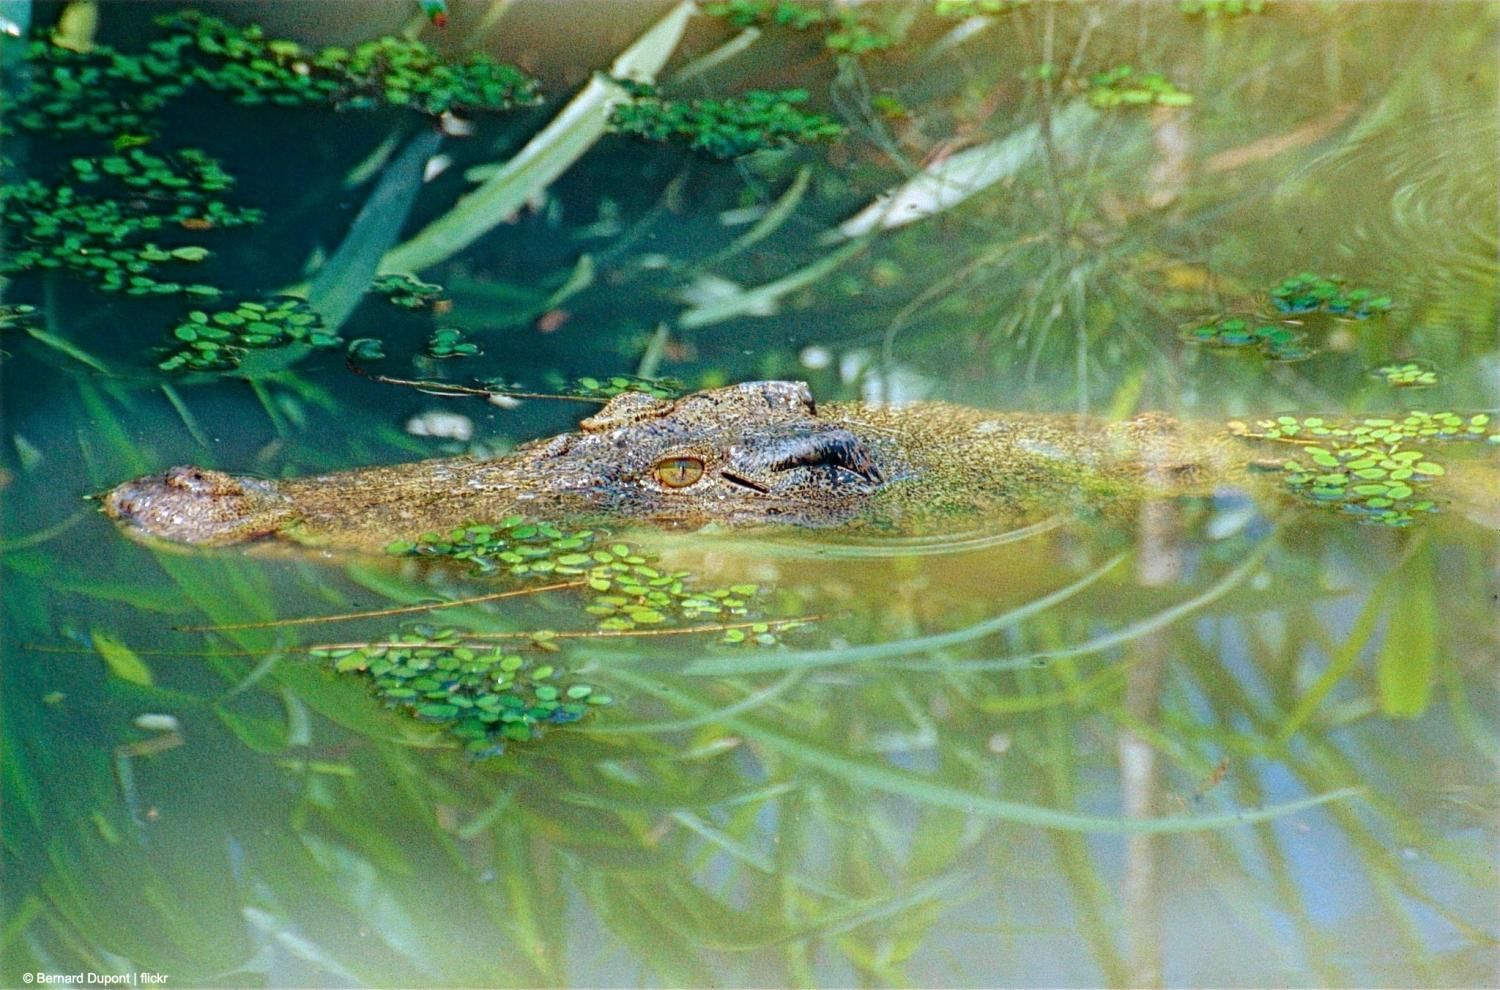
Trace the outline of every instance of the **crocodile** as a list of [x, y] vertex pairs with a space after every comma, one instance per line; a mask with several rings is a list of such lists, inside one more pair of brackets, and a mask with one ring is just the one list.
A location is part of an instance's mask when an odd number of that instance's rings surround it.
[[1224, 425], [1194, 424], [1155, 412], [1120, 421], [1070, 415], [998, 413], [939, 402], [892, 405], [855, 402], [816, 404], [805, 382], [748, 382], [665, 400], [638, 391], [619, 394], [572, 432], [530, 442], [497, 459], [449, 458], [271, 481], [196, 467], [178, 467], [122, 484], [102, 496], [103, 510], [133, 536], [188, 544], [224, 545], [276, 536], [334, 549], [376, 550], [397, 539], [515, 515], [558, 521], [602, 520], [674, 528], [776, 524], [901, 535], [929, 535], [967, 525], [1015, 526], [1071, 509], [1100, 514], [1120, 512], [1150, 496], [1172, 497], [1252, 485], [1256, 459]]

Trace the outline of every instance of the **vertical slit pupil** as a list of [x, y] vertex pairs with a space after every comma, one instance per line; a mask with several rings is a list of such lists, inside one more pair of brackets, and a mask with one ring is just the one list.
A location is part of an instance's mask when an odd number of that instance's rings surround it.
[[657, 480], [666, 487], [679, 488], [691, 485], [702, 477], [704, 469], [703, 461], [693, 457], [671, 457], [658, 462], [654, 471]]

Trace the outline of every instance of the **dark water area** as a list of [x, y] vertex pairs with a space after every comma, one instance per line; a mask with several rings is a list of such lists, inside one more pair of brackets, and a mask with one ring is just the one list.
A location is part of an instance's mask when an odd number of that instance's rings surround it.
[[[415, 4], [214, 4], [204, 12], [298, 44], [231, 78], [218, 51], [160, 49], [140, 85], [107, 59], [204, 28], [153, 24], [177, 5], [0, 3], [5, 78], [0, 308], [1, 985], [84, 980], [187, 986], [1492, 986], [1500, 984], [1500, 431], [1500, 232], [1495, 3], [1185, 4], [895, 3], [821, 7], [811, 25], [751, 23], [671, 4], [455, 1], [440, 28]], [[397, 553], [346, 554], [280, 541], [205, 550], [128, 540], [89, 498], [133, 477], [184, 463], [276, 479], [456, 454], [491, 456], [573, 427], [619, 384], [693, 391], [764, 378], [807, 381], [820, 402], [938, 400], [1007, 413], [1170, 416], [1251, 434], [1265, 483], [1137, 504], [1066, 506], [1047, 518], [883, 540], [808, 530], [537, 530], [527, 521], [456, 534], [391, 533]], [[612, 67], [679, 100], [798, 88], [840, 133], [724, 157], [607, 130]], [[316, 53], [406, 31], [453, 65], [481, 51], [538, 81], [507, 109], [418, 112], [440, 70], [392, 47], [380, 84], [313, 101], [296, 81], [334, 78]], [[287, 102], [242, 103], [232, 81], [283, 70]], [[45, 218], [75, 222], [79, 198], [120, 212], [66, 244]], [[88, 57], [32, 52], [6, 29], [96, 47]], [[588, 394], [584, 401], [490, 400], [460, 390]], [[507, 541], [514, 558], [448, 559], [483, 539]]]

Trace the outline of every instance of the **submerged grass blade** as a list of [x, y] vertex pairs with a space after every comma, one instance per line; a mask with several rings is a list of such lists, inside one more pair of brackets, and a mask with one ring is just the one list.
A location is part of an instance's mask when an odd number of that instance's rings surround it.
[[542, 130], [492, 176], [456, 202], [453, 208], [390, 252], [380, 261], [379, 272], [418, 272], [452, 256], [500, 224], [559, 177], [605, 134], [612, 106], [627, 95], [614, 78], [650, 82], [672, 54], [695, 7], [690, 1], [678, 4], [615, 60], [607, 75], [597, 73], [577, 96]]
[[738, 255], [773, 234], [783, 226], [795, 212], [811, 184], [813, 170], [808, 166], [802, 166], [791, 184], [751, 228], [722, 250], [704, 261], [694, 266], [694, 270], [706, 269]]
[[677, 732], [715, 723], [752, 710], [775, 699], [799, 683], [804, 675], [801, 670], [793, 670], [767, 687], [750, 693], [745, 697], [722, 708], [679, 719], [626, 723], [608, 723], [591, 727], [586, 726], [577, 731], [610, 735]]
[[[307, 285], [290, 288], [291, 294], [303, 294], [321, 317], [328, 333], [336, 333], [363, 299], [384, 256], [396, 240], [423, 185], [425, 164], [441, 144], [442, 135], [437, 129], [418, 133], [384, 171], [335, 253], [325, 261]], [[255, 379], [284, 370], [313, 351], [308, 344], [295, 343], [279, 348], [250, 351], [234, 371], [239, 376]]]
[[24, 329], [28, 335], [39, 342], [104, 375], [114, 375], [113, 370], [99, 359], [70, 342], [62, 338], [36, 327], [27, 325]]
[[311, 280], [308, 287], [308, 301], [319, 313], [330, 332], [337, 331], [367, 292], [381, 260], [395, 242], [422, 186], [426, 163], [441, 145], [442, 133], [433, 129], [418, 133], [382, 172], [380, 180], [364, 204], [339, 247]]
[[0, 556], [47, 542], [66, 531], [92, 513], [81, 510], [58, 523], [27, 535], [8, 540], [0, 540]]
[[751, 26], [742, 30], [722, 44], [684, 66], [672, 75], [672, 83], [680, 85], [730, 60], [751, 46], [760, 36], [762, 32], [758, 27]]
[[899, 640], [852, 647], [792, 652], [707, 657], [689, 664], [682, 672], [696, 676], [715, 676], [779, 670], [798, 669], [875, 660], [888, 660], [900, 656], [931, 651], [974, 641], [1009, 627], [1081, 592], [1102, 578], [1128, 557], [1122, 552], [1075, 582], [1009, 611], [958, 630]]
[[1101, 652], [1133, 641], [1168, 626], [1219, 599], [1239, 585], [1261, 564], [1275, 542], [1274, 537], [1267, 537], [1243, 562], [1200, 594], [1115, 631], [1073, 646], [1062, 647], [1014, 656], [973, 660], [958, 660], [939, 662], [916, 661], [899, 663], [903, 669], [982, 670], [1014, 669]]
[[161, 391], [171, 404], [191, 436], [199, 445], [205, 448], [211, 447], [210, 441], [198, 422], [179, 395], [177, 389], [170, 384], [164, 383], [160, 386]]
[[[1280, 804], [1209, 815], [1132, 818], [1089, 814], [1009, 801], [923, 777], [895, 766], [874, 764], [851, 758], [751, 721], [732, 717], [723, 719], [719, 724], [808, 767], [815, 767], [843, 781], [931, 806], [955, 809], [973, 815], [1037, 827], [1103, 834], [1156, 834], [1204, 831], [1265, 821], [1365, 793], [1362, 787], [1347, 787]], [[627, 670], [615, 670], [612, 677], [662, 700], [702, 713], [709, 707], [687, 697], [684, 692], [665, 688], [654, 681]]]
[[774, 281], [749, 289], [740, 290], [684, 311], [678, 319], [678, 325], [685, 329], [695, 329], [743, 316], [774, 314], [782, 297], [821, 280], [868, 247], [868, 242], [858, 240], [828, 254], [817, 261]]
[[[1041, 124], [1035, 122], [1002, 139], [961, 151], [933, 164], [901, 186], [880, 195], [872, 203], [823, 237], [823, 243], [831, 243], [905, 225], [948, 210], [987, 188], [1013, 175], [1043, 152]], [[1059, 149], [1073, 147], [1096, 119], [1099, 113], [1080, 100], [1054, 116], [1051, 122], [1051, 139]]]

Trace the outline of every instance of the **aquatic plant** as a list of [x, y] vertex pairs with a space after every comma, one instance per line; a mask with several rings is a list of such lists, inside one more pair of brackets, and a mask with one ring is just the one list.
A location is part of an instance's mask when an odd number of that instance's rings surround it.
[[21, 303], [0, 303], [0, 330], [20, 327], [28, 324], [35, 319], [38, 310], [34, 305]]
[[1344, 420], [1316, 416], [1298, 417], [1288, 415], [1257, 421], [1253, 430], [1243, 424], [1231, 424], [1231, 431], [1248, 438], [1278, 441], [1297, 446], [1299, 457], [1285, 461], [1280, 467], [1289, 489], [1312, 503], [1333, 506], [1362, 520], [1394, 526], [1409, 526], [1416, 514], [1434, 511], [1438, 504], [1428, 484], [1447, 471], [1424, 445], [1449, 441], [1478, 441], [1500, 444], [1500, 432], [1491, 431], [1489, 414], [1479, 413], [1463, 416], [1456, 413], [1413, 411], [1401, 418], [1371, 417]]
[[1181, 12], [1190, 16], [1203, 16], [1207, 18], [1222, 16], [1229, 17], [1263, 13], [1265, 6], [1265, 0], [1179, 0], [1178, 8]]
[[609, 399], [628, 391], [641, 392], [663, 399], [678, 397], [684, 393], [683, 382], [669, 378], [649, 378], [627, 375], [617, 375], [602, 379], [585, 376], [576, 379], [565, 388], [566, 394], [593, 399]]
[[78, 52], [39, 38], [28, 43], [24, 57], [30, 71], [19, 78], [13, 91], [10, 86], [0, 90], [0, 134], [11, 133], [10, 126], [31, 132], [104, 136], [155, 131], [155, 112], [187, 89], [180, 78], [180, 66], [175, 60], [152, 53], [136, 56], [122, 54], [105, 45], [96, 45], [89, 52]]
[[766, 25], [786, 26], [798, 30], [804, 30], [823, 23], [827, 20], [827, 13], [819, 6], [794, 0], [724, 0], [706, 4], [702, 8], [705, 15], [722, 18], [733, 25], [742, 28]]
[[36, 179], [0, 185], [0, 217], [10, 233], [12, 245], [0, 265], [0, 273], [63, 268], [97, 281], [99, 288], [133, 295], [186, 293], [203, 296], [218, 295], [217, 287], [161, 280], [154, 277], [159, 265], [201, 262], [211, 255], [208, 248], [193, 244], [164, 247], [155, 242], [179, 231], [202, 231], [261, 223], [264, 215], [258, 208], [234, 205], [223, 199], [234, 181], [212, 157], [196, 149], [184, 148], [158, 154], [138, 147], [119, 154], [71, 159], [66, 177], [51, 185]]
[[1283, 324], [1265, 322], [1249, 316], [1228, 316], [1206, 323], [1194, 325], [1183, 331], [1182, 338], [1192, 343], [1227, 349], [1255, 349], [1271, 360], [1286, 362], [1302, 360], [1311, 356], [1312, 352], [1304, 343], [1304, 333]]
[[229, 370], [237, 367], [249, 351], [302, 344], [315, 348], [332, 348], [342, 343], [341, 337], [325, 331], [321, 317], [303, 298], [291, 296], [273, 296], [264, 301], [250, 300], [236, 303], [214, 310], [192, 310], [172, 331], [172, 336], [183, 343], [182, 347], [159, 362], [161, 370]]
[[836, 29], [826, 33], [824, 40], [825, 45], [830, 51], [853, 55], [858, 55], [890, 49], [897, 44], [898, 38], [893, 34], [874, 24], [850, 10], [844, 9], [839, 12]]
[[32, 71], [14, 98], [0, 93], [0, 118], [29, 131], [83, 132], [102, 136], [157, 130], [156, 111], [197, 84], [225, 94], [238, 103], [371, 109], [383, 106], [404, 107], [435, 115], [451, 111], [493, 112], [540, 101], [536, 82], [517, 69], [478, 52], [450, 65], [420, 41], [386, 37], [348, 49], [332, 46], [312, 51], [291, 40], [267, 38], [259, 25], [237, 26], [200, 12], [186, 11], [156, 19], [169, 35], [148, 45], [146, 54], [128, 55], [101, 44], [82, 54], [41, 39], [32, 42], [26, 52]]
[[976, 16], [1003, 14], [1028, 5], [1032, 0], [935, 0], [933, 10], [936, 16], [961, 19]]
[[466, 339], [464, 331], [455, 327], [442, 327], [434, 329], [428, 340], [427, 351], [429, 356], [437, 359], [475, 356], [481, 353], [478, 345]]
[[829, 140], [843, 136], [844, 128], [827, 115], [798, 109], [809, 97], [805, 90], [751, 91], [738, 98], [677, 100], [661, 97], [653, 86], [626, 84], [633, 98], [614, 107], [609, 126], [617, 132], [657, 141], [680, 140], [692, 148], [719, 158], [731, 158], [772, 147]]
[[[474, 524], [444, 533], [428, 532], [415, 539], [390, 543], [385, 550], [391, 555], [446, 559], [470, 563], [478, 575], [507, 574], [518, 577], [574, 580], [593, 595], [584, 612], [597, 618], [599, 630], [617, 632], [709, 618], [719, 619], [748, 616], [749, 601], [760, 592], [755, 584], [739, 584], [713, 589], [694, 589], [687, 571], [662, 571], [651, 556], [630, 545], [590, 529], [566, 530], [550, 522], [532, 522], [516, 515], [494, 524]], [[770, 637], [774, 641], [768, 629], [756, 634]]]
[[381, 106], [407, 107], [433, 116], [451, 111], [498, 111], [540, 101], [536, 82], [519, 70], [476, 52], [459, 63], [447, 63], [420, 41], [389, 37], [366, 42], [349, 49], [333, 46], [308, 51], [294, 41], [268, 38], [257, 24], [240, 27], [194, 10], [158, 18], [157, 23], [171, 32], [171, 37], [150, 46], [161, 58], [181, 60], [185, 77], [247, 105], [269, 103], [281, 106], [329, 105], [350, 109], [371, 109]]
[[1431, 362], [1422, 360], [1391, 363], [1372, 369], [1370, 375], [1395, 388], [1423, 388], [1437, 385], [1439, 378], [1439, 371]]
[[432, 305], [445, 297], [446, 291], [441, 285], [424, 282], [409, 274], [394, 273], [381, 275], [372, 281], [370, 292], [383, 296], [392, 304], [408, 309], [421, 309]]
[[1364, 319], [1388, 312], [1393, 306], [1392, 298], [1365, 287], [1349, 288], [1342, 277], [1334, 275], [1321, 275], [1311, 272], [1303, 272], [1284, 279], [1270, 291], [1271, 302], [1281, 311], [1296, 313], [1321, 311], [1356, 319]]
[[745, 28], [767, 26], [785, 27], [800, 31], [825, 26], [824, 45], [829, 51], [855, 55], [888, 49], [896, 44], [898, 38], [851, 10], [842, 7], [831, 13], [820, 6], [795, 0], [725, 0], [703, 6], [704, 14], [721, 18], [736, 27]]
[[504, 646], [475, 643], [459, 630], [421, 623], [383, 642], [315, 647], [307, 651], [312, 658], [332, 660], [335, 671], [366, 673], [377, 697], [421, 720], [442, 724], [474, 756], [499, 755], [508, 741], [527, 741], [537, 738], [545, 727], [579, 721], [593, 708], [611, 703], [612, 698], [591, 684], [561, 675], [555, 663], [540, 663]]
[[1137, 74], [1132, 66], [1122, 65], [1104, 72], [1089, 76], [1087, 96], [1090, 104], [1100, 108], [1137, 105], [1186, 106], [1193, 104], [1193, 96], [1177, 87], [1159, 72]]

